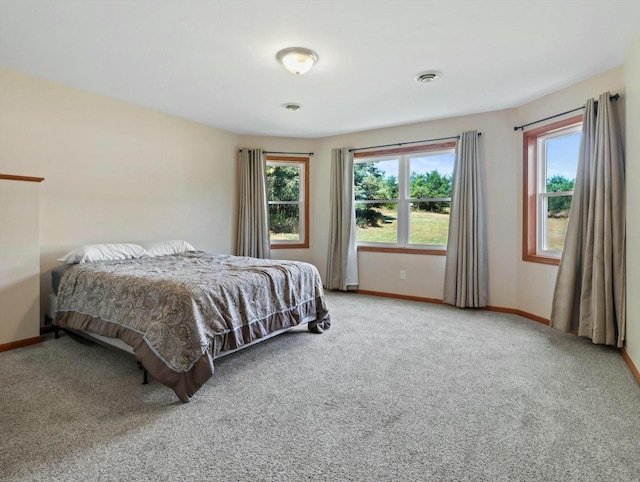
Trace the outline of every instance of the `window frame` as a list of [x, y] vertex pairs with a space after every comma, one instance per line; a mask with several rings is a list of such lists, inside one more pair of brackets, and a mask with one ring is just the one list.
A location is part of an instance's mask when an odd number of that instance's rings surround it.
[[[373, 203], [396, 202], [398, 223], [397, 242], [393, 243], [357, 242], [357, 250], [364, 252], [378, 252], [433, 255], [446, 256], [446, 245], [422, 245], [409, 243], [410, 235], [410, 203], [415, 202], [434, 202], [441, 201], [445, 198], [429, 198], [419, 199], [409, 198], [410, 192], [410, 159], [412, 155], [426, 153], [433, 155], [440, 152], [456, 152], [457, 141], [446, 142], [414, 146], [371, 151], [363, 151], [354, 153], [354, 165], [359, 162], [371, 162], [389, 160], [398, 158], [398, 198], [389, 200], [378, 200]], [[406, 156], [405, 163], [399, 158]], [[362, 203], [356, 199], [355, 204]]]
[[305, 249], [309, 248], [309, 157], [276, 156], [272, 155], [267, 155], [265, 159], [266, 166], [272, 165], [279, 166], [289, 166], [293, 164], [297, 165], [301, 168], [300, 177], [300, 187], [299, 185], [300, 198], [298, 202], [292, 201], [281, 202], [277, 201], [267, 201], [267, 205], [276, 204], [297, 204], [299, 207], [299, 230], [301, 239], [297, 240], [274, 240], [270, 238], [270, 245], [271, 249]]
[[[539, 163], [539, 147], [542, 139], [574, 134], [572, 130], [581, 129], [584, 115], [580, 114], [527, 131], [523, 132], [523, 212], [522, 257], [523, 261], [554, 265], [559, 265], [562, 251], [542, 249], [546, 233], [546, 220], [543, 214], [548, 211], [545, 207], [550, 197], [573, 195], [573, 191], [567, 191], [546, 193], [546, 159]], [[545, 185], [541, 186], [544, 179]]]

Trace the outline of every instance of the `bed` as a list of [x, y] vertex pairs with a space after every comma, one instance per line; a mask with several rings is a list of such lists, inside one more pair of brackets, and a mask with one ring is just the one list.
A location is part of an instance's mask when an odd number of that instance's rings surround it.
[[318, 271], [312, 264], [292, 261], [268, 260], [192, 251], [161, 256], [131, 259], [85, 262], [54, 270], [53, 281], [56, 296], [54, 326], [92, 335], [104, 341], [117, 340], [134, 354], [140, 364], [155, 379], [173, 389], [180, 400], [186, 403], [212, 375], [214, 359], [304, 324], [308, 324], [309, 330], [318, 333], [330, 327], [331, 323]]

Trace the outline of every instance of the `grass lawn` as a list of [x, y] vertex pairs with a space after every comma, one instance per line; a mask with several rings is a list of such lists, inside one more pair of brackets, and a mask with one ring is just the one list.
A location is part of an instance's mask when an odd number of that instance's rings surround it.
[[[446, 245], [448, 234], [449, 215], [422, 211], [411, 211], [410, 242], [416, 244]], [[385, 222], [377, 227], [356, 227], [357, 240], [364, 242], [374, 242], [397, 243], [397, 221], [395, 211], [382, 209], [382, 213], [385, 217]], [[557, 218], [549, 218], [547, 226], [547, 243], [550, 250], [562, 250], [568, 221], [568, 217], [561, 217]]]
[[[423, 211], [411, 211], [410, 234], [410, 243], [417, 244], [443, 245], [447, 243], [449, 215]], [[397, 243], [397, 225], [396, 212], [382, 209], [381, 212], [385, 217], [385, 222], [376, 227], [365, 227], [367, 228], [356, 227], [356, 235], [358, 241], [367, 242], [376, 242]]]
[[[410, 242], [414, 244], [437, 245], [446, 245], [448, 234], [449, 215], [423, 211], [411, 211]], [[366, 242], [397, 243], [397, 220], [395, 211], [382, 209], [381, 213], [385, 216], [385, 220], [380, 226], [363, 228], [356, 226], [357, 241]], [[550, 250], [562, 250], [568, 221], [568, 217], [560, 217], [558, 218], [548, 218], [547, 231], [548, 238], [547, 243]], [[287, 240], [292, 241], [299, 240], [299, 233], [274, 233], [270, 232], [271, 240]]]
[[547, 246], [549, 250], [554, 250], [561, 251], [563, 248], [566, 230], [568, 222], [568, 216], [566, 217], [552, 218], [548, 218], [547, 223]]
[[270, 239], [273, 240], [299, 240], [300, 238], [299, 234], [297, 233], [276, 233], [270, 232]]

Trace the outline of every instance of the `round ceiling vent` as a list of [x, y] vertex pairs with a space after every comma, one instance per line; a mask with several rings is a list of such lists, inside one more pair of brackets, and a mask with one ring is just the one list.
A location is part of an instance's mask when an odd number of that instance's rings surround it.
[[430, 72], [425, 72], [417, 75], [416, 80], [417, 81], [421, 83], [428, 83], [433, 82], [442, 76], [442, 73], [437, 71], [428, 71]]
[[288, 111], [293, 111], [291, 112], [297, 111], [301, 109], [301, 105], [300, 104], [292, 103], [288, 103], [283, 105], [283, 108]]

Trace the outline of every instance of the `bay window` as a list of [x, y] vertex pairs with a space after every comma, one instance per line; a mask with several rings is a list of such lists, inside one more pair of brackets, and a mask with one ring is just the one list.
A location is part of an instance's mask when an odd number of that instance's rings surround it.
[[445, 254], [447, 241], [455, 154], [455, 141], [437, 144], [380, 151], [356, 153], [354, 161], [354, 192], [356, 207], [356, 236], [360, 250], [381, 251], [419, 252], [429, 254]]

